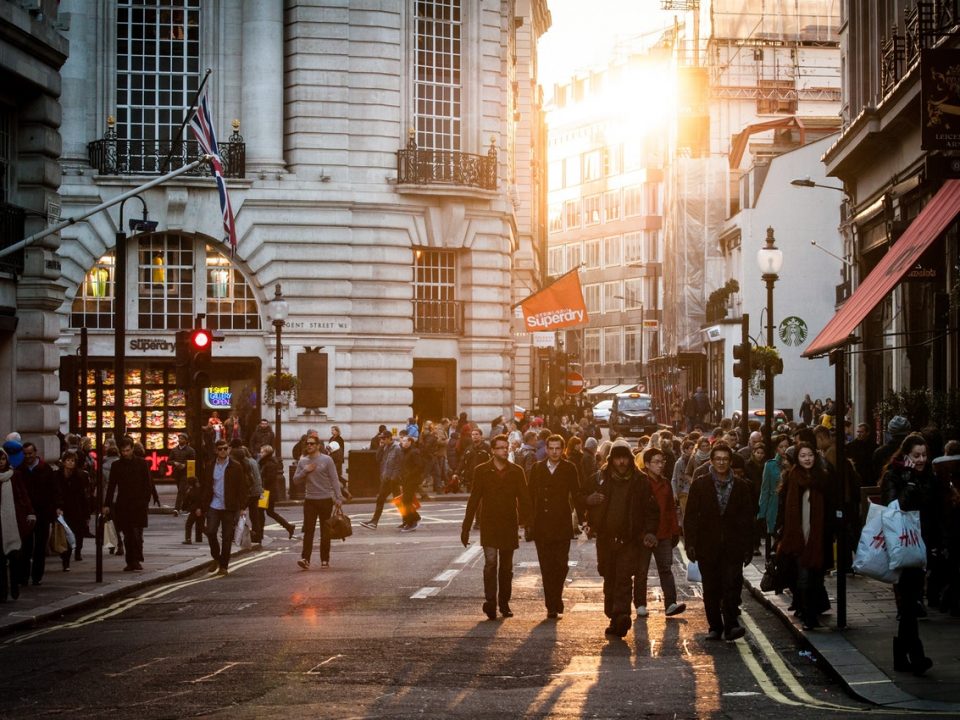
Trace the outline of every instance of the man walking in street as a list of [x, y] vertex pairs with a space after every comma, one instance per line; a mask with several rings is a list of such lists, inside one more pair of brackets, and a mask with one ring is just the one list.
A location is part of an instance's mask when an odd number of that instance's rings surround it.
[[401, 532], [414, 532], [418, 527], [421, 517], [417, 510], [419, 503], [416, 494], [423, 480], [423, 461], [419, 449], [415, 446], [413, 438], [409, 435], [402, 435], [400, 441], [400, 445], [402, 454], [400, 471], [402, 487], [402, 494], [400, 508], [402, 519]]
[[177, 489], [174, 511], [174, 515], [178, 516], [183, 507], [184, 497], [187, 490], [187, 461], [196, 459], [196, 450], [190, 446], [188, 436], [184, 433], [178, 433], [178, 445], [170, 451], [169, 461], [173, 469], [173, 476], [175, 480]]
[[471, 443], [463, 453], [458, 470], [453, 476], [455, 483], [459, 485], [461, 490], [471, 488], [475, 470], [478, 466], [489, 461], [491, 456], [490, 447], [483, 439], [483, 431], [478, 427], [473, 427], [470, 431]]
[[341, 508], [343, 501], [339, 479], [333, 459], [321, 452], [319, 437], [308, 436], [304, 442], [305, 452], [299, 460], [293, 479], [294, 483], [303, 483], [305, 488], [302, 554], [297, 564], [304, 570], [309, 570], [312, 551], [312, 545], [317, 523], [319, 520], [321, 533], [320, 552], [322, 568], [329, 567], [331, 542], [329, 528], [326, 522], [330, 517], [334, 506]]
[[746, 633], [737, 620], [743, 579], [742, 567], [753, 558], [753, 517], [757, 514], [748, 482], [736, 477], [731, 468], [732, 450], [724, 443], [718, 442], [710, 449], [710, 471], [694, 479], [689, 492], [684, 519], [684, 539], [686, 554], [691, 562], [698, 562], [702, 578], [704, 608], [709, 626], [708, 639], [734, 641]]
[[387, 496], [392, 494], [396, 497], [401, 480], [402, 451], [398, 442], [394, 440], [392, 434], [384, 428], [379, 437], [380, 448], [377, 452], [377, 460], [379, 468], [380, 489], [376, 502], [375, 510], [371, 520], [359, 523], [364, 527], [373, 530], [377, 529], [379, 520], [382, 514]]
[[149, 473], [149, 466], [146, 461], [134, 455], [134, 441], [128, 437], [123, 437], [119, 446], [121, 457], [112, 464], [103, 510], [103, 516], [114, 521], [116, 528], [122, 535], [125, 549], [125, 571], [142, 571], [143, 549], [143, 529], [148, 525], [148, 507], [153, 487]]
[[484, 553], [483, 579], [485, 600], [482, 609], [489, 619], [495, 619], [498, 606], [502, 617], [513, 617], [509, 604], [512, 593], [512, 557], [518, 546], [518, 532], [520, 524], [525, 524], [529, 513], [529, 500], [522, 470], [508, 460], [509, 442], [506, 435], [499, 435], [492, 439], [493, 460], [476, 466], [470, 495], [461, 529], [461, 542], [466, 547], [469, 543], [469, 534], [477, 512], [481, 515], [481, 543]]
[[[211, 572], [217, 572], [221, 575], [227, 575], [231, 554], [234, 531], [238, 513], [247, 506], [248, 496], [248, 487], [243, 468], [229, 456], [230, 448], [226, 440], [222, 439], [215, 442], [215, 461], [204, 468], [201, 494], [207, 517], [206, 531], [212, 559]], [[220, 540], [216, 537], [219, 529]], [[197, 510], [198, 515], [202, 512]]]
[[[36, 517], [36, 522], [31, 531], [24, 540], [20, 555], [20, 585], [25, 586], [30, 578], [33, 585], [40, 585], [45, 571], [45, 560], [51, 524], [56, 522], [59, 500], [53, 469], [39, 455], [35, 444], [28, 442], [22, 444], [23, 459], [17, 470], [25, 486]], [[8, 451], [14, 450], [18, 442], [14, 440]]]
[[596, 533], [598, 571], [603, 579], [604, 613], [611, 621], [604, 634], [623, 638], [631, 627], [631, 599], [634, 575], [638, 570], [641, 543], [655, 543], [659, 516], [658, 507], [647, 479], [635, 466], [632, 452], [626, 441], [617, 440], [611, 449], [609, 460], [600, 473], [598, 486], [586, 499], [590, 529]]
[[578, 469], [569, 461], [562, 458], [564, 443], [562, 436], [552, 435], [547, 441], [547, 459], [534, 464], [528, 482], [528, 488], [532, 510], [530, 520], [526, 525], [525, 540], [535, 542], [542, 580], [548, 619], [555, 619], [565, 611], [562, 596], [564, 583], [568, 573], [569, 551], [573, 528], [572, 513], [575, 508], [578, 520], [583, 518], [585, 509], [582, 502]]

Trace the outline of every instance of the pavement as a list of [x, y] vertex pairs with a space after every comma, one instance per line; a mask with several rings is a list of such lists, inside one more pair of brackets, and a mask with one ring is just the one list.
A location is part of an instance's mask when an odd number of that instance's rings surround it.
[[[847, 576], [847, 628], [838, 631], [835, 626], [836, 598], [836, 577], [827, 577], [826, 586], [834, 608], [823, 619], [825, 627], [807, 632], [787, 609], [791, 601], [788, 591], [781, 595], [762, 592], [759, 588], [764, 562], [760, 556], [744, 570], [745, 587], [788, 626], [821, 666], [832, 672], [850, 693], [869, 703], [889, 709], [960, 714], [960, 620], [930, 607], [927, 619], [921, 621], [920, 631], [927, 655], [934, 660], [934, 667], [923, 677], [893, 672], [892, 638], [896, 631], [896, 610], [891, 586], [860, 576]], [[143, 572], [123, 572], [124, 558], [103, 552], [103, 583], [95, 583], [95, 547], [88, 538], [81, 562], [71, 562], [71, 572], [62, 572], [59, 557], [49, 557], [42, 585], [22, 587], [20, 599], [0, 604], [0, 635], [22, 631], [44, 621], [124, 597], [140, 589], [208, 570], [210, 559], [207, 543], [184, 545], [184, 517], [172, 515], [173, 492], [160, 487], [161, 508], [151, 508], [150, 523], [144, 534], [145, 559]], [[290, 543], [284, 531], [269, 520], [262, 548], [280, 548]], [[465, 495], [446, 495], [428, 501], [465, 500]], [[373, 503], [374, 498], [354, 498], [352, 505]], [[258, 550], [235, 550], [235, 558]], [[294, 500], [281, 503], [281, 508], [298, 505]], [[361, 513], [346, 510], [357, 522]]]

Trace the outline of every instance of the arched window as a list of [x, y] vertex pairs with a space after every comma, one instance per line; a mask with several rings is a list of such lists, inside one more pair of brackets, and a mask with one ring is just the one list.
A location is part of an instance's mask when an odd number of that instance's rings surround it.
[[[216, 330], [259, 330], [261, 326], [260, 312], [253, 290], [231, 260], [203, 239], [183, 233], [167, 232], [131, 238], [131, 247], [136, 243], [136, 261], [129, 257], [127, 287], [136, 294], [137, 314], [128, 318], [128, 329], [178, 330], [193, 327], [198, 312], [206, 313], [206, 327]], [[109, 329], [114, 327], [115, 255], [111, 250], [97, 261], [78, 288], [71, 310], [70, 323], [71, 328]]]

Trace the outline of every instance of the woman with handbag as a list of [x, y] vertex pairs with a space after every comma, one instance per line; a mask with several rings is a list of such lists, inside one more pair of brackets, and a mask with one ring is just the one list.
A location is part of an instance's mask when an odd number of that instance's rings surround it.
[[[74, 532], [76, 545], [73, 554], [77, 561], [82, 560], [81, 552], [83, 544], [84, 534], [89, 517], [86, 493], [89, 481], [86, 473], [81, 464], [79, 454], [76, 450], [68, 449], [61, 457], [60, 467], [55, 473], [59, 503], [56, 514], [63, 517], [68, 527]], [[61, 556], [63, 571], [67, 572], [70, 568], [71, 552], [69, 547]]]
[[269, 445], [263, 445], [260, 449], [259, 466], [264, 489], [269, 492], [268, 505], [266, 509], [266, 515], [280, 524], [288, 533], [289, 539], [293, 539], [296, 527], [279, 514], [275, 509], [275, 503], [280, 494], [282, 479], [282, 470], [281, 465], [276, 458], [273, 447]]
[[[914, 433], [907, 436], [884, 469], [880, 484], [883, 504], [890, 505], [895, 499], [903, 512], [919, 511], [922, 535], [928, 555], [942, 546], [940, 517], [941, 509], [941, 492], [929, 461], [927, 441], [922, 435]], [[902, 570], [899, 581], [894, 585], [898, 610], [898, 634], [893, 639], [894, 669], [898, 671], [911, 671], [918, 676], [932, 667], [933, 661], [926, 656], [919, 636], [918, 619], [924, 611], [923, 601], [925, 569], [917, 567], [909, 567]]]
[[778, 559], [793, 564], [796, 569], [796, 588], [793, 601], [806, 631], [820, 626], [818, 615], [823, 612], [824, 574], [833, 566], [831, 520], [833, 513], [829, 489], [832, 484], [826, 472], [818, 462], [816, 451], [809, 443], [800, 443], [796, 449], [797, 465], [785, 475], [785, 495], [782, 538], [777, 550]]

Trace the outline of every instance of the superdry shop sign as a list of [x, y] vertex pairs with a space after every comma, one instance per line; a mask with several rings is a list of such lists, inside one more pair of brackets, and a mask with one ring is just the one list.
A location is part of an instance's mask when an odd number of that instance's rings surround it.
[[960, 150], [960, 50], [952, 48], [935, 48], [921, 51], [921, 148], [927, 151], [951, 151]]
[[588, 322], [588, 315], [582, 293], [578, 271], [575, 269], [562, 276], [546, 288], [522, 301], [520, 305], [526, 330], [530, 332], [543, 332], [581, 325]]
[[166, 339], [152, 338], [133, 338], [128, 341], [128, 347], [130, 351], [155, 354], [158, 353], [165, 353], [174, 354], [176, 349], [174, 342]]

